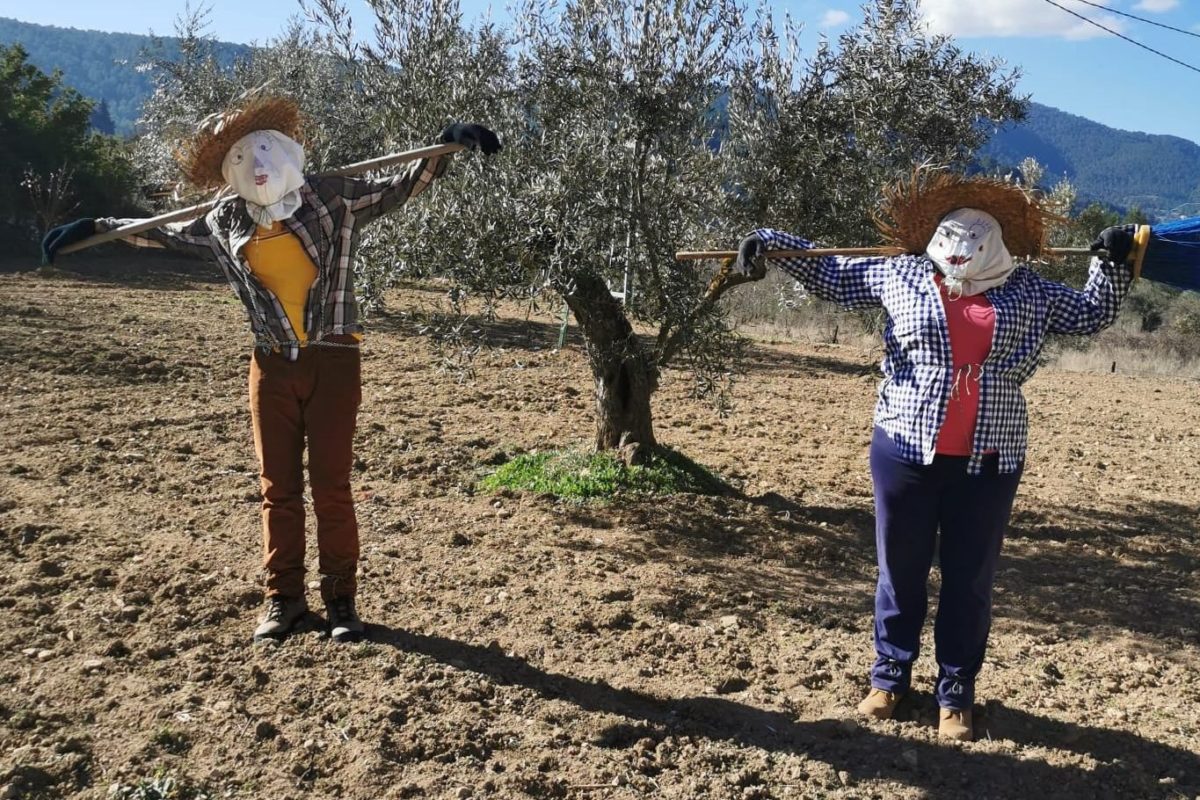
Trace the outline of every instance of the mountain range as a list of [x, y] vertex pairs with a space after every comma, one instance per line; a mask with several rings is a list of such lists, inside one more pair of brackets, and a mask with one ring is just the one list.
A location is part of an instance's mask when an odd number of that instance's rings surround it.
[[[1081, 202], [1098, 201], [1121, 210], [1137, 207], [1154, 218], [1200, 215], [1200, 144], [1177, 137], [1118, 130], [1042, 104], [1032, 103], [1026, 120], [1000, 128], [978, 154], [981, 165], [988, 168], [1013, 166], [1030, 155], [1046, 167], [1045, 183], [1053, 183], [1063, 176], [1069, 178], [1079, 191]], [[61, 70], [65, 82], [90, 98], [105, 102], [118, 134], [133, 134], [141, 105], [153, 90], [150, 76], [143, 66], [153, 48], [161, 46], [161, 55], [170, 58], [178, 54], [179, 41], [173, 38], [90, 31], [32, 24], [0, 17], [0, 45], [22, 44], [34, 65], [45, 71]], [[225, 63], [250, 52], [249, 46], [220, 42], [216, 47], [217, 57]]]
[[1046, 169], [1045, 183], [1053, 183], [1060, 177], [1070, 178], [1084, 201], [1096, 200], [1120, 209], [1139, 208], [1156, 219], [1200, 215], [1200, 144], [1178, 137], [1120, 130], [1044, 105], [1032, 103], [1026, 119], [1020, 123], [1007, 125], [994, 134], [978, 155], [981, 161], [1002, 165], [1013, 165], [1028, 157], [1036, 158]]

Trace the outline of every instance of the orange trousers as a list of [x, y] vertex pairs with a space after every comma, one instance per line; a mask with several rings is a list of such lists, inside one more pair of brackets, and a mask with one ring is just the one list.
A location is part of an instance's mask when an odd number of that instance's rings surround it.
[[[256, 348], [250, 364], [249, 399], [256, 452], [260, 463], [264, 561], [267, 596], [303, 597], [305, 590], [305, 561], [304, 452], [307, 439], [309, 480], [315, 514], [322, 597], [327, 601], [335, 597], [355, 596], [359, 538], [350, 484], [355, 426], [361, 398], [361, 359], [357, 347], [302, 347], [298, 361], [290, 361], [278, 354]], [[353, 343], [355, 338], [336, 336], [331, 341]]]

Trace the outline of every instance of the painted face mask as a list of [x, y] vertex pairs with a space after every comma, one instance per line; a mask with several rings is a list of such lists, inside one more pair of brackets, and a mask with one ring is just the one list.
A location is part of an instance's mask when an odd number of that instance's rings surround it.
[[952, 212], [943, 218], [927, 247], [926, 254], [937, 266], [944, 276], [944, 282], [950, 292], [963, 295], [975, 295], [1003, 284], [1016, 266], [1005, 246], [999, 223], [991, 215], [977, 209], [963, 208]]
[[222, 175], [239, 196], [246, 200], [247, 211], [257, 224], [265, 226], [291, 216], [300, 205], [299, 189], [304, 183], [303, 169], [305, 155], [302, 145], [278, 131], [266, 130], [253, 132], [241, 138], [231, 147], [222, 164]]

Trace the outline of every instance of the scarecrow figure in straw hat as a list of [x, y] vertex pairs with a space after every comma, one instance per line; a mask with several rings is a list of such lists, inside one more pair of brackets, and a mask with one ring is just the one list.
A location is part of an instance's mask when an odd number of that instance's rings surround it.
[[[1125, 259], [1134, 241], [1126, 228], [1107, 228], [1091, 248], [1108, 250], [1105, 258], [1093, 258], [1086, 287], [1079, 291], [1045, 278], [1013, 257], [1037, 257], [1042, 250], [1049, 213], [1017, 185], [986, 179], [968, 179], [935, 170], [918, 170], [911, 179], [887, 191], [880, 228], [906, 255], [883, 257], [780, 258], [776, 263], [814, 294], [849, 309], [881, 308], [886, 311], [884, 377], [879, 387], [870, 457], [875, 499], [878, 567], [874, 635], [877, 656], [870, 674], [871, 690], [857, 708], [866, 716], [887, 720], [908, 689], [927, 608], [927, 582], [936, 547], [942, 574], [935, 630], [938, 673], [935, 694], [940, 707], [939, 736], [971, 740], [975, 679], [982, 665], [990, 627], [992, 587], [1002, 540], [1025, 461], [1027, 418], [1021, 386], [1034, 373], [1047, 334], [1091, 335], [1113, 323], [1133, 277]], [[781, 231], [760, 228], [742, 240], [735, 268], [744, 274], [761, 276], [769, 250], [812, 248], [810, 241]]]
[[[353, 286], [353, 268], [360, 227], [418, 195], [446, 171], [444, 156], [417, 159], [399, 175], [379, 180], [305, 175], [299, 109], [291, 99], [250, 93], [234, 110], [208, 118], [179, 155], [185, 176], [200, 189], [229, 188], [234, 193], [198, 220], [161, 226], [126, 239], [135, 245], [168, 247], [216, 261], [245, 307], [256, 341], [248, 379], [255, 448], [261, 465], [261, 478], [266, 610], [254, 633], [254, 639], [285, 637], [307, 615], [303, 454], [307, 439], [312, 500], [315, 508], [321, 592], [334, 641], [358, 641], [364, 629], [355, 607], [359, 536], [350, 487], [353, 437], [361, 395], [359, 342], [363, 336]], [[130, 221], [110, 219], [82, 219], [48, 232], [42, 246], [48, 261], [64, 246]], [[481, 125], [453, 124], [442, 133], [441, 141], [493, 154], [502, 148], [495, 134]]]

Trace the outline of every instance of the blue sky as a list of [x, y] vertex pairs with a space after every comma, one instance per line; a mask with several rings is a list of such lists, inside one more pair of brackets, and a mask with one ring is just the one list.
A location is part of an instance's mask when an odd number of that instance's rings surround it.
[[[1036, 101], [1122, 129], [1177, 135], [1200, 143], [1200, 72], [1189, 70], [1096, 29], [1051, 4], [1050, 0], [924, 0], [923, 7], [932, 30], [952, 34], [965, 49], [1001, 57], [1024, 72], [1021, 89]], [[171, 34], [174, 19], [184, 8], [183, 0], [42, 0], [0, 0], [0, 16], [68, 27], [137, 33]], [[286, 18], [300, 13], [299, 0], [211, 0], [211, 31], [218, 39], [241, 42], [265, 41], [280, 31]], [[1094, 7], [1081, 0], [1053, 1], [1200, 69], [1200, 39], [1146, 25]], [[805, 23], [810, 41], [821, 30], [833, 36], [862, 17], [858, 0], [770, 0], [775, 9]], [[1200, 34], [1200, 0], [1092, 0], [1096, 4]], [[480, 15], [493, 8], [495, 17], [507, 16], [503, 1], [461, 0], [467, 15]], [[362, 32], [369, 30], [371, 15], [364, 0], [345, 0]]]

